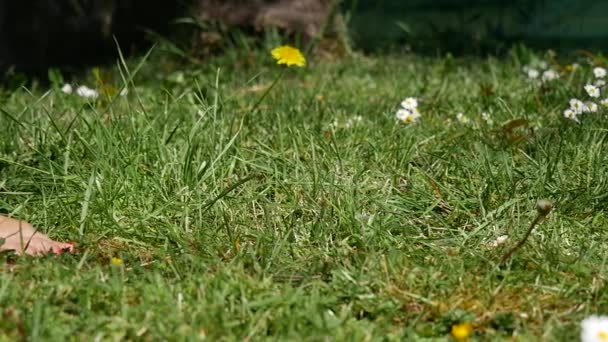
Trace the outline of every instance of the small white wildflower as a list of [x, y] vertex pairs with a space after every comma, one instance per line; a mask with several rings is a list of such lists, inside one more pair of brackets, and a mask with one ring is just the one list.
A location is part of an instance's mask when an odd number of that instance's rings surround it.
[[592, 113], [597, 112], [598, 108], [597, 104], [593, 102], [585, 102], [583, 110], [583, 112], [590, 113]]
[[417, 99], [412, 97], [409, 97], [407, 98], [401, 102], [401, 106], [405, 109], [410, 110], [410, 111], [418, 107], [418, 103]]
[[594, 83], [595, 86], [598, 87], [602, 87], [606, 85], [606, 81], [602, 79], [597, 79]]
[[508, 240], [509, 236], [507, 235], [500, 235], [502, 236], [498, 236], [495, 240], [487, 242], [486, 245], [486, 246], [491, 247], [497, 247], [503, 244]]
[[581, 342], [608, 342], [608, 316], [594, 316], [596, 315], [585, 318], [581, 323]]
[[579, 114], [583, 112], [584, 107], [584, 103], [582, 101], [574, 98], [569, 101], [570, 107], [575, 114]]
[[96, 90], [89, 88], [85, 86], [79, 86], [76, 90], [76, 94], [79, 96], [87, 98], [96, 98], [100, 95], [99, 94]]
[[417, 110], [413, 111], [408, 110], [402, 108], [397, 111], [396, 115], [397, 119], [403, 123], [412, 123], [418, 120], [421, 116], [419, 112]]
[[71, 94], [73, 90], [73, 89], [70, 83], [63, 85], [63, 87], [61, 89], [62, 92], [67, 94]]
[[584, 86], [585, 91], [587, 92], [590, 97], [596, 98], [600, 96], [600, 89], [595, 86], [591, 84], [588, 84]]
[[527, 75], [529, 79], [534, 79], [538, 78], [540, 74], [538, 70], [533, 68], [531, 68], [527, 71]]
[[329, 124], [329, 128], [332, 129], [337, 129], [339, 126], [339, 122], [336, 118], [334, 121]]
[[411, 112], [408, 110], [401, 108], [399, 109], [398, 109], [395, 115], [398, 121], [404, 121], [407, 116], [411, 115]]
[[601, 67], [595, 67], [593, 70], [593, 72], [596, 78], [602, 78], [606, 77], [607, 73], [606, 69], [605, 69]]
[[458, 113], [456, 116], [457, 121], [458, 121], [463, 124], [468, 124], [470, 121], [471, 120], [462, 113]]
[[604, 98], [606, 99], [602, 99], [600, 102], [601, 105], [605, 107], [608, 107], [608, 98]]
[[405, 121], [408, 122], [413, 122], [417, 121], [420, 117], [420, 114], [418, 112], [414, 112], [409, 116], [407, 117]]
[[547, 69], [548, 67], [548, 65], [546, 61], [541, 61], [538, 63], [538, 67], [541, 69]]
[[543, 81], [551, 81], [556, 79], [559, 78], [559, 74], [554, 70], [552, 69], [548, 69], [543, 72], [542, 77], [541, 77]]
[[483, 112], [481, 115], [482, 119], [489, 125], [493, 125], [494, 122], [490, 115], [486, 112]]
[[346, 128], [352, 128], [363, 120], [362, 116], [358, 115], [348, 119], [345, 125]]
[[598, 106], [597, 104], [593, 102], [590, 102], [586, 105], [588, 106], [590, 111], [593, 112], [597, 112], [598, 110]]
[[579, 122], [577, 115], [577, 114], [574, 110], [570, 109], [566, 109], [563, 113], [564, 117], [566, 118], [574, 121]]

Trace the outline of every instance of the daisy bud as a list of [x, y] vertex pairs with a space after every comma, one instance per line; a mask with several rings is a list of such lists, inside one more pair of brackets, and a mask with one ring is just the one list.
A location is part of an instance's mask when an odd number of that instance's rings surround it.
[[551, 212], [553, 206], [550, 200], [542, 199], [538, 201], [536, 205], [537, 210], [541, 215], [546, 216]]

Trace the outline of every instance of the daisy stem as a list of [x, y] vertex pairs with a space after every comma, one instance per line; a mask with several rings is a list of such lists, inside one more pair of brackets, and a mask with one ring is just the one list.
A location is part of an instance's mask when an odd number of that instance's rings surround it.
[[282, 78], [285, 72], [286, 68], [282, 68], [281, 73], [275, 78], [273, 82], [265, 91], [254, 105], [251, 110], [251, 113], [254, 113], [262, 102], [276, 85], [281, 78]]
[[550, 212], [551, 208], [542, 210], [540, 208], [536, 217], [531, 224], [522, 239], [502, 257], [499, 264], [500, 266], [510, 259], [513, 254], [523, 246], [529, 237], [534, 228], [545, 219]]

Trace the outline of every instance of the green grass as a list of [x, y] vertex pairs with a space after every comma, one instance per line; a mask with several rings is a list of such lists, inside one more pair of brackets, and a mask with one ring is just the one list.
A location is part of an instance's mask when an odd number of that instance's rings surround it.
[[[255, 113], [248, 110], [280, 71], [265, 51], [239, 54], [237, 50], [202, 67], [177, 65], [154, 55], [135, 73], [138, 60], [114, 72], [112, 84], [119, 87], [132, 77], [129, 96], [92, 101], [40, 87], [3, 93], [0, 121], [0, 210], [30, 221], [53, 238], [77, 241], [78, 253], [58, 257], [18, 258], [3, 254], [0, 275], [0, 340], [124, 340], [279, 340], [448, 340], [452, 324], [468, 321], [475, 324], [475, 340], [577, 340], [579, 321], [587, 315], [606, 312], [608, 307], [607, 270], [608, 145], [608, 113], [587, 114], [580, 125], [561, 118], [570, 97], [583, 97], [582, 86], [590, 71], [569, 74], [543, 88], [523, 78], [520, 59], [461, 59], [406, 56], [356, 57], [335, 62], [312, 59], [306, 69], [290, 69]], [[556, 208], [508, 263], [500, 268], [498, 261], [520, 238], [536, 215], [535, 202], [543, 197], [552, 200]], [[414, 125], [396, 124], [394, 114], [400, 101], [407, 96], [419, 97], [422, 120]], [[511, 238], [497, 249], [486, 245], [503, 233]], [[454, 120], [456, 112], [465, 112], [473, 121], [466, 126]], [[508, 130], [501, 126], [514, 119], [525, 119], [524, 125]], [[487, 126], [479, 114], [490, 111], [496, 124]], [[124, 265], [111, 265], [111, 257], [121, 257]], [[363, 120], [351, 126], [347, 122], [357, 115]]]

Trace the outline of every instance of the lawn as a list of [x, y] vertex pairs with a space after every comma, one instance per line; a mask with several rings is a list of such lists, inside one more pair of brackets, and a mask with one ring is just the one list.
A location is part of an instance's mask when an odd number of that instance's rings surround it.
[[[233, 51], [199, 65], [167, 58], [161, 50], [79, 78], [77, 83], [98, 87], [102, 95], [95, 100], [61, 92], [62, 79], [55, 74], [56, 83], [2, 91], [0, 121], [0, 211], [26, 219], [57, 240], [76, 241], [78, 250], [72, 255], [17, 258], [9, 253], [0, 254], [0, 340], [226, 340], [449, 341], [453, 324], [472, 323], [474, 340], [576, 341], [581, 318], [608, 311], [608, 224], [604, 213], [608, 205], [608, 108], [578, 116], [580, 124], [562, 116], [571, 98], [589, 99], [582, 86], [593, 78], [589, 57], [564, 58], [561, 63], [579, 62], [579, 69], [557, 67], [561, 78], [545, 82], [528, 79], [522, 68], [534, 59], [550, 60], [521, 48], [502, 58], [463, 58], [404, 55], [362, 56], [310, 56], [306, 68], [276, 66], [267, 50]], [[525, 243], [504, 264], [499, 261], [522, 238], [537, 214], [536, 204], [539, 199], [550, 199], [554, 209], [534, 230]], [[421, 117], [408, 124], [396, 121], [395, 112], [406, 97], [416, 97]], [[279, 75], [283, 76], [256, 108], [252, 108]], [[128, 95], [117, 95], [127, 85]]]

